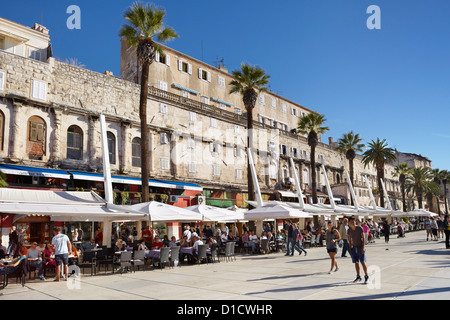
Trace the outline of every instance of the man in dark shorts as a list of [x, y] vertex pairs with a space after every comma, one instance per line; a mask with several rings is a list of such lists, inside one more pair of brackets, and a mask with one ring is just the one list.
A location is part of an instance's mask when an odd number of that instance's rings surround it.
[[64, 272], [66, 282], [68, 277], [68, 255], [72, 253], [72, 247], [71, 243], [69, 239], [66, 235], [61, 233], [61, 229], [58, 227], [54, 227], [54, 233], [55, 235], [52, 240], [52, 243], [55, 247], [55, 251], [56, 273], [56, 279], [53, 281], [60, 281], [60, 276], [61, 264], [65, 265], [64, 266]]
[[355, 268], [357, 273], [357, 278], [352, 282], [357, 282], [362, 280], [360, 274], [360, 268], [359, 264], [361, 264], [363, 268], [365, 275], [365, 280], [364, 284], [367, 284], [369, 280], [368, 272], [367, 271], [365, 251], [365, 242], [364, 233], [362, 227], [356, 225], [355, 218], [351, 217], [349, 220], [348, 238], [350, 251], [350, 254], [352, 258], [352, 262], [355, 264]]

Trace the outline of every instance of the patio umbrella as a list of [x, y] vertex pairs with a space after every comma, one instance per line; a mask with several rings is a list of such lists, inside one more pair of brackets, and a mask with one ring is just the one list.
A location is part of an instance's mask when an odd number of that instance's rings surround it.
[[151, 222], [165, 222], [188, 221], [202, 221], [202, 215], [196, 212], [182, 208], [154, 201], [149, 202], [136, 204], [135, 205], [127, 206], [126, 207], [146, 214], [150, 214]]
[[279, 219], [302, 218], [311, 218], [312, 215], [286, 205], [280, 204], [268, 204], [261, 207], [256, 208], [248, 211], [244, 214], [245, 219], [250, 220], [273, 219]]
[[199, 204], [201, 205], [196, 205], [184, 208], [185, 209], [196, 213], [203, 216], [204, 221], [227, 222], [231, 222], [240, 220], [244, 220], [244, 214], [241, 212], [216, 207], [203, 204]]

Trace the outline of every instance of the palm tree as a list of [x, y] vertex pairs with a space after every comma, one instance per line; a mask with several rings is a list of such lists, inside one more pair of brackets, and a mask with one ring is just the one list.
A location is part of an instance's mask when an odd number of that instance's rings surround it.
[[[358, 134], [356, 134], [352, 131], [348, 132], [350, 133], [345, 134], [338, 140], [338, 144], [337, 151], [346, 156], [349, 162], [349, 166], [350, 178], [352, 185], [354, 182], [354, 166], [353, 161], [356, 156], [356, 152], [362, 152], [365, 146], [362, 142], [362, 140]], [[353, 206], [353, 199], [352, 197], [351, 202]]]
[[137, 57], [139, 62], [142, 66], [141, 81], [141, 87], [139, 107], [139, 112], [141, 124], [141, 173], [143, 202], [149, 201], [149, 146], [148, 135], [147, 112], [148, 81], [149, 77], [149, 69], [151, 64], [155, 58], [156, 52], [163, 54], [162, 48], [155, 41], [165, 42], [173, 39], [179, 37], [173, 29], [164, 25], [165, 10], [158, 8], [151, 4], [141, 4], [136, 2], [124, 12], [123, 16], [127, 22], [120, 28], [119, 37], [125, 37], [129, 46], [137, 48]]
[[326, 120], [324, 115], [319, 114], [315, 113], [310, 113], [305, 116], [301, 118], [298, 123], [297, 133], [304, 135], [307, 135], [308, 143], [310, 147], [311, 167], [311, 175], [312, 181], [311, 185], [312, 193], [312, 200], [314, 204], [318, 203], [317, 192], [315, 150], [319, 142], [319, 135], [323, 134], [330, 129], [327, 127], [323, 126]]
[[426, 193], [429, 186], [427, 184], [432, 180], [433, 176], [430, 168], [426, 167], [417, 167], [411, 169], [411, 173], [407, 176], [406, 181], [406, 188], [407, 192], [411, 192], [416, 195], [418, 201], [419, 209], [423, 209], [423, 197]]
[[[425, 192], [428, 208], [429, 206], [429, 211], [435, 212], [434, 208], [433, 199], [434, 197], [438, 197], [441, 193], [438, 183], [433, 180], [430, 180], [425, 183], [424, 193]], [[437, 203], [439, 210], [439, 199]], [[432, 170], [432, 174], [433, 176], [433, 172]]]
[[406, 185], [405, 187], [406, 179], [407, 175], [410, 174], [411, 170], [407, 163], [400, 163], [394, 168], [394, 172], [393, 176], [395, 177], [399, 177], [399, 180], [401, 188], [402, 198], [403, 212], [407, 212], [406, 207], [407, 209], [406, 202]]
[[[259, 93], [266, 91], [270, 76], [266, 74], [264, 70], [259, 67], [244, 63], [241, 66], [241, 70], [235, 70], [231, 72], [235, 79], [230, 82], [230, 93], [240, 93], [243, 97], [243, 101], [247, 114], [247, 120], [248, 138], [247, 145], [251, 150], [253, 146], [253, 112], [257, 99]], [[248, 200], [254, 200], [254, 190], [250, 168], [250, 162], [248, 158], [248, 168], [247, 172], [248, 186]]]
[[447, 195], [447, 183], [450, 178], [450, 172], [446, 170], [442, 170], [442, 177], [441, 175], [442, 180], [441, 180], [443, 184], [444, 188], [444, 194], [445, 210], [445, 214], [448, 214], [448, 210]]
[[383, 189], [381, 183], [381, 179], [384, 179], [384, 168], [385, 164], [396, 160], [395, 149], [388, 147], [388, 144], [386, 143], [386, 139], [380, 140], [378, 137], [376, 141], [372, 140], [369, 144], [369, 149], [364, 152], [362, 161], [365, 167], [371, 163], [375, 165], [377, 173], [377, 183], [380, 196], [380, 206], [384, 208], [384, 198], [382, 194]]

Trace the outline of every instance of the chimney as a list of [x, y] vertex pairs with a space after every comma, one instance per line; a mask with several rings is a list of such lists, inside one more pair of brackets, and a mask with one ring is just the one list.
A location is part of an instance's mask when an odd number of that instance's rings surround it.
[[30, 29], [35, 30], [42, 33], [47, 35], [49, 34], [49, 30], [45, 27], [37, 23], [35, 23], [33, 27]]

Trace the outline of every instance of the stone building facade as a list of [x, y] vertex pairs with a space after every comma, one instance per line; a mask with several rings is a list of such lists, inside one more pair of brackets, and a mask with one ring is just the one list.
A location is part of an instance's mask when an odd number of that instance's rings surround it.
[[[121, 57], [121, 77], [98, 73], [49, 58], [38, 60], [6, 50], [0, 50], [0, 72], [3, 76], [0, 85], [1, 149], [2, 162], [39, 167], [47, 167], [93, 173], [102, 171], [99, 114], [106, 114], [112, 174], [130, 177], [140, 177], [139, 72], [135, 51], [122, 40]], [[222, 200], [222, 204], [245, 205], [244, 199], [247, 185], [246, 116], [241, 95], [229, 93], [229, 85], [232, 75], [223, 67], [216, 68], [172, 49], [164, 46], [165, 55], [161, 56], [151, 65], [148, 108], [150, 137], [150, 176], [154, 179], [192, 183], [202, 186], [207, 197]], [[254, 113], [255, 159], [259, 182], [266, 199], [271, 198], [275, 190], [292, 190], [292, 174], [289, 163], [290, 156], [294, 159], [302, 189], [307, 193], [311, 185], [311, 166], [306, 138], [295, 133], [299, 118], [313, 111], [271, 92], [267, 92], [259, 97]], [[348, 162], [344, 156], [335, 151], [335, 143], [320, 142], [317, 151], [317, 177], [319, 190], [326, 194], [324, 174], [320, 164], [325, 163], [326, 172], [336, 197], [350, 199], [345, 172], [348, 168]], [[359, 155], [355, 161], [355, 189], [361, 205], [370, 205], [369, 195], [361, 176], [367, 175], [374, 188], [376, 173], [374, 166], [364, 167]], [[393, 164], [386, 167], [386, 187], [393, 195], [399, 192], [398, 179], [393, 177]], [[38, 28], [41, 32], [46, 38], [49, 32]]]

